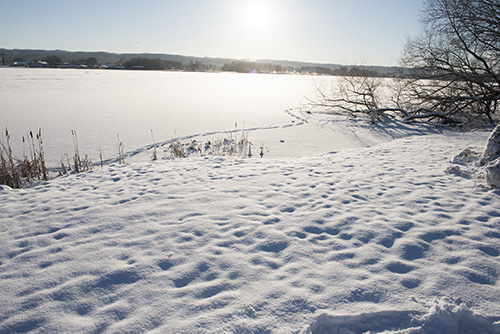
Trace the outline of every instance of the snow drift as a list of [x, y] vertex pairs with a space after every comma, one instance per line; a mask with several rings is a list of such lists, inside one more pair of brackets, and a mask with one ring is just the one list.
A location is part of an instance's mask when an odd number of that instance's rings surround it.
[[485, 317], [470, 310], [464, 305], [458, 305], [445, 297], [439, 300], [435, 300], [433, 305], [427, 313], [416, 311], [385, 311], [346, 316], [336, 316], [325, 314], [320, 315], [310, 327], [304, 331], [304, 334], [359, 334], [364, 333], [407, 334], [468, 333], [472, 334], [477, 333], [491, 334], [500, 333], [500, 323], [494, 321], [499, 319]]

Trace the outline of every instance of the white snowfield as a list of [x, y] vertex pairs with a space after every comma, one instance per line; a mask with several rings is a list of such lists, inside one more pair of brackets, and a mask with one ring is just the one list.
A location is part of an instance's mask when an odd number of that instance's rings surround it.
[[[144, 150], [124, 165], [110, 164], [79, 175], [68, 175], [21, 190], [0, 188], [0, 334], [9, 333], [445, 333], [500, 333], [500, 190], [486, 184], [479, 159], [491, 130], [467, 132], [445, 132], [421, 136], [393, 134], [394, 140], [379, 140], [368, 147], [346, 148], [339, 151], [279, 158], [196, 157], [183, 159], [151, 161], [151, 150]], [[286, 129], [276, 128], [273, 133], [280, 139]], [[380, 136], [380, 128], [369, 137], [374, 141]], [[345, 133], [337, 133], [339, 142], [346, 139]], [[466, 149], [479, 153], [461, 154]]]

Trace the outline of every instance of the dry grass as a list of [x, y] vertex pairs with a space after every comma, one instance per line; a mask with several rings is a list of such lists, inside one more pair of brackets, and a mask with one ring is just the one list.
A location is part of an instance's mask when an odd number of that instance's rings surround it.
[[[23, 158], [15, 157], [12, 149], [10, 133], [6, 128], [4, 141], [0, 140], [0, 185], [6, 185], [12, 188], [22, 188], [38, 180], [48, 181], [49, 177], [45, 162], [42, 134], [41, 129], [34, 134], [31, 130], [27, 136], [22, 137], [23, 145]], [[226, 138], [204, 141], [175, 139], [161, 145], [157, 145], [154, 136], [153, 130], [151, 130], [153, 145], [152, 160], [159, 160], [158, 149], [162, 145], [164, 148], [165, 158], [185, 158], [197, 156], [203, 157], [210, 156], [218, 157], [229, 156], [245, 158], [252, 157], [252, 145], [248, 138], [248, 132], [243, 130], [228, 132]], [[88, 155], [80, 155], [77, 132], [72, 130], [74, 154], [70, 157], [67, 153], [61, 157], [59, 169], [59, 175], [70, 173], [82, 173], [93, 169], [93, 164]], [[118, 164], [125, 164], [124, 145], [117, 134]], [[99, 154], [101, 167], [105, 166], [101, 148]], [[263, 156], [263, 147], [259, 156]]]
[[151, 134], [153, 142], [153, 159], [152, 157], [153, 161], [154, 161], [158, 160], [157, 151], [157, 147], [156, 142], [154, 136], [153, 130], [151, 128]]
[[238, 131], [229, 132], [229, 136], [221, 139], [209, 140], [203, 142], [195, 140], [187, 140], [183, 142], [178, 139], [173, 140], [168, 143], [169, 145], [165, 152], [170, 153], [170, 158], [184, 158], [196, 156], [204, 157], [205, 156], [223, 156], [252, 157], [252, 145], [248, 138], [248, 132], [242, 130], [240, 136]]
[[[31, 130], [28, 136], [22, 138], [23, 142], [23, 158], [17, 158], [14, 156], [11, 144], [11, 137], [7, 128], [5, 131], [5, 142], [0, 142], [0, 184], [8, 186], [12, 188], [20, 188], [36, 180], [41, 180], [46, 181], [49, 179], [48, 172], [46, 167], [43, 146], [43, 141], [41, 129], [34, 134]], [[28, 146], [29, 154], [26, 153], [26, 146]]]
[[[76, 174], [91, 170], [93, 169], [93, 165], [91, 160], [86, 153], [82, 158], [79, 150], [77, 133], [75, 130], [70, 131], [72, 132], [74, 150], [74, 154], [72, 159], [70, 159], [67, 153], [61, 160], [61, 169], [59, 173], [60, 175], [68, 173], [72, 171]], [[71, 160], [73, 161], [73, 168], [71, 165]]]
[[123, 141], [122, 143], [118, 134], [117, 137], [117, 142], [118, 154], [119, 164], [123, 164], [124, 166], [125, 162], [124, 147]]

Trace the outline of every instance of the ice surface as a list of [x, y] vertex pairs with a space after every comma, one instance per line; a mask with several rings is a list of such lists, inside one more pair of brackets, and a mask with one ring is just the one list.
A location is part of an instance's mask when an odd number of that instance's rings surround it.
[[251, 130], [249, 137], [255, 148], [265, 147], [266, 156], [275, 158], [319, 154], [346, 148], [363, 147], [409, 134], [422, 133], [422, 129], [388, 125], [375, 130], [362, 122], [343, 122], [306, 114], [307, 108], [301, 108], [314, 93], [316, 84], [335, 82], [335, 77], [317, 77], [294, 75], [259, 75], [228, 73], [197, 73], [175, 72], [49, 69], [22, 69], [0, 68], [0, 100], [2, 104], [0, 126], [8, 127], [16, 155], [23, 156], [22, 138], [31, 130], [42, 129], [46, 160], [49, 167], [59, 166], [66, 153], [70, 158], [74, 153], [72, 130], [77, 132], [80, 155], [87, 154], [94, 163], [99, 162], [101, 148], [105, 159], [117, 157], [117, 134], [128, 153], [152, 145], [151, 129], [156, 140], [162, 142], [175, 138], [182, 139], [196, 137], [203, 141], [225, 138], [230, 131]]
[[[117, 155], [117, 134], [128, 151], [152, 144], [151, 128], [158, 140], [164, 140], [200, 134], [213, 138], [226, 131], [245, 128], [271, 129], [284, 126], [293, 127], [297, 121], [283, 111], [301, 105], [314, 88], [312, 77], [288, 75], [259, 75], [228, 73], [196, 73], [176, 72], [49, 69], [24, 69], [0, 68], [0, 100], [2, 104], [0, 127], [9, 127], [12, 137], [12, 143], [18, 153], [22, 153], [22, 136], [31, 130], [42, 128], [48, 165], [57, 165], [65, 152], [70, 155], [74, 152], [71, 130], [77, 130], [81, 154], [88, 154], [96, 163], [101, 147], [105, 158]], [[256, 136], [252, 138], [259, 147], [262, 141], [269, 141], [265, 134], [262, 138]], [[276, 153], [283, 150], [270, 150]]]

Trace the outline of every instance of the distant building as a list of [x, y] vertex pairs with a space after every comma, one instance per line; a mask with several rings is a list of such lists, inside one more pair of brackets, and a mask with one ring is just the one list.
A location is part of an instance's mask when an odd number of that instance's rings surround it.
[[125, 69], [125, 66], [121, 65], [113, 64], [104, 64], [100, 66], [102, 67], [100, 68], [107, 69]]
[[29, 66], [31, 68], [39, 68], [48, 67], [48, 63], [46, 62], [41, 61], [37, 61], [37, 62], [30, 63]]
[[31, 62], [15, 62], [10, 66], [19, 67], [29, 67], [31, 64]]

